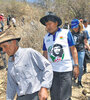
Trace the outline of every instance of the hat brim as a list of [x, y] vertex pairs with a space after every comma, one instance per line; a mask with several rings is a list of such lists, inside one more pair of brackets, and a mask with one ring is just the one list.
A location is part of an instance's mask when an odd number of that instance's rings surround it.
[[58, 17], [54, 15], [48, 15], [43, 17], [40, 19], [40, 21], [41, 23], [46, 26], [46, 24], [45, 24], [49, 16], [50, 17], [52, 18], [52, 17], [58, 22], [58, 26], [60, 26], [62, 24], [62, 20]]
[[75, 26], [71, 26], [71, 29], [78, 28], [79, 24]]
[[19, 37], [12, 38], [14, 37], [10, 38], [12, 37], [8, 37], [6, 38], [2, 38], [4, 39], [0, 40], [0, 44], [13, 40], [18, 40], [19, 42], [21, 38]]

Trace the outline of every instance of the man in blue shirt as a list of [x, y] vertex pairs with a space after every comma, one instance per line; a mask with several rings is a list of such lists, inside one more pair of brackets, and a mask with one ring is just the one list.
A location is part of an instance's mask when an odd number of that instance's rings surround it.
[[[58, 17], [52, 12], [47, 12], [45, 16], [40, 19], [40, 21], [45, 27], [46, 25], [47, 32], [48, 32], [45, 36], [43, 40], [43, 54], [49, 61], [52, 65], [53, 67], [53, 71], [54, 73], [52, 86], [50, 91], [51, 96], [51, 100], [71, 100], [71, 91], [72, 70], [73, 70], [74, 74], [75, 78], [77, 78], [79, 74], [78, 59], [77, 51], [74, 45], [75, 45], [72, 35], [70, 31], [66, 29], [60, 29], [59, 27], [62, 23], [61, 19]], [[73, 69], [72, 64], [72, 62], [70, 54], [70, 49], [74, 60], [74, 69]]]
[[8, 64], [8, 70], [7, 83], [6, 100], [14, 100], [14, 97], [17, 92], [17, 100], [46, 100], [48, 97], [48, 90], [51, 86], [52, 84], [53, 74], [52, 67], [48, 60], [44, 57], [38, 52], [33, 49], [29, 48], [23, 48], [19, 47], [18, 43], [20, 39], [20, 37], [14, 34], [15, 30], [10, 30], [10, 29], [4, 32], [0, 37], [0, 47], [4, 50], [2, 51], [7, 53], [9, 57]]

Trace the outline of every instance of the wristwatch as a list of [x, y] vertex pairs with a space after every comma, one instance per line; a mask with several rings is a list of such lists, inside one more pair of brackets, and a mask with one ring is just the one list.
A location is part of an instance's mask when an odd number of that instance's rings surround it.
[[79, 67], [79, 65], [77, 64], [72, 65], [75, 66]]

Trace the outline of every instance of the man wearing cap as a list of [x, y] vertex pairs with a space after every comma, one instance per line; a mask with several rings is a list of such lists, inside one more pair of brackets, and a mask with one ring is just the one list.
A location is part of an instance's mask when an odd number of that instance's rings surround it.
[[14, 100], [14, 97], [17, 92], [17, 100], [47, 100], [48, 95], [48, 91], [47, 90], [51, 87], [53, 75], [52, 67], [51, 65], [45, 57], [44, 57], [38, 52], [33, 49], [29, 48], [23, 48], [19, 47], [18, 43], [20, 39], [20, 37], [15, 35], [14, 32], [16, 31], [11, 31], [10, 29], [8, 30], [0, 36], [0, 46], [3, 50], [3, 51], [7, 53], [9, 57], [8, 64], [8, 68], [7, 85], [6, 100]]
[[[70, 55], [70, 51], [69, 48], [71, 49], [72, 55], [75, 63], [74, 68], [74, 74], [75, 78], [77, 78], [79, 73], [78, 62], [78, 58], [76, 49], [74, 45], [75, 45], [73, 39], [73, 38], [70, 31], [66, 29], [60, 29], [59, 27], [62, 23], [61, 19], [58, 17], [52, 12], [47, 12], [45, 16], [40, 19], [40, 22], [44, 25], [45, 25], [48, 32], [45, 36], [43, 42], [43, 55], [49, 60], [53, 67], [53, 71], [54, 73], [52, 86], [50, 90], [51, 94], [51, 100], [71, 100], [71, 89], [72, 83], [71, 85], [72, 75], [72, 63]], [[55, 52], [56, 50], [56, 54]]]

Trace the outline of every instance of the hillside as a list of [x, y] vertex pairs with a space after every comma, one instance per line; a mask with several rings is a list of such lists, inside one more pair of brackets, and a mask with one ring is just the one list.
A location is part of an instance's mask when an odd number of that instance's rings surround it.
[[[2, 13], [4, 13], [5, 17], [5, 29], [7, 28], [6, 23], [6, 19], [8, 15], [12, 15], [15, 16], [16, 20], [17, 28], [16, 30], [19, 35], [20, 35], [22, 39], [20, 43], [21, 46], [26, 47], [32, 47], [38, 49], [40, 52], [40, 49], [42, 46], [43, 37], [45, 33], [45, 29], [43, 25], [40, 24], [39, 20], [43, 15], [45, 10], [41, 8], [38, 6], [30, 5], [22, 3], [12, 2], [10, 3], [12, 4], [7, 3], [3, 3], [4, 7], [5, 6], [3, 10], [2, 8]], [[22, 22], [22, 18], [24, 18], [24, 23]], [[13, 27], [12, 28], [13, 30]]]
[[[1, 11], [1, 13], [4, 13], [5, 17], [5, 23], [4, 21], [5, 26], [4, 30], [8, 29], [7, 28], [6, 21], [7, 16], [10, 14], [14, 15], [16, 18], [16, 23], [17, 25], [15, 33], [20, 35], [21, 37], [20, 46], [23, 47], [30, 47], [35, 49], [39, 51], [40, 52], [42, 52], [42, 48], [43, 38], [45, 34], [45, 30], [44, 26], [40, 24], [39, 20], [42, 15], [43, 15], [44, 11], [45, 10], [39, 7], [37, 9], [37, 5], [35, 8], [33, 5], [23, 4], [24, 3], [11, 2], [11, 3], [10, 5], [7, 1], [6, 3], [1, 2], [0, 4], [2, 7], [2, 3], [4, 7]], [[5, 100], [6, 92], [6, 87], [7, 73], [6, 69], [1, 69], [0, 72], [0, 100]], [[22, 22], [22, 18], [24, 18], [24, 23]], [[12, 26], [11, 29], [14, 30], [14, 27]], [[12, 25], [12, 23], [10, 24]], [[0, 64], [1, 66], [1, 62]]]

